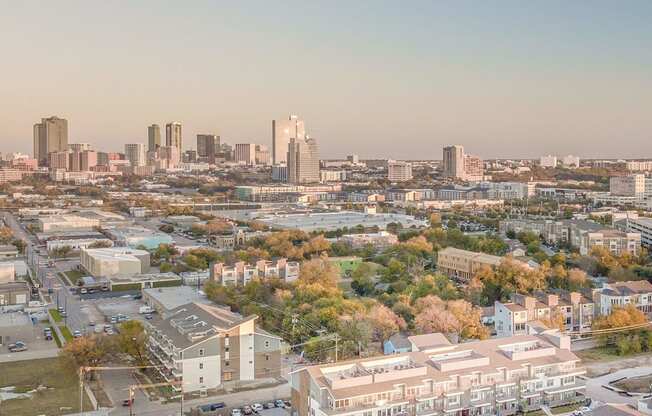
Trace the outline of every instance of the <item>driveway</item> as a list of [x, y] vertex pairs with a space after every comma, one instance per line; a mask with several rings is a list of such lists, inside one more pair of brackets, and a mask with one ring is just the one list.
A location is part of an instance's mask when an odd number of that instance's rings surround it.
[[596, 378], [587, 379], [586, 384], [586, 390], [587, 396], [604, 403], [610, 403], [627, 404], [636, 407], [638, 397], [633, 397], [623, 396], [601, 386], [606, 385], [611, 381], [626, 377], [637, 377], [652, 374], [652, 367], [638, 367], [619, 370]]

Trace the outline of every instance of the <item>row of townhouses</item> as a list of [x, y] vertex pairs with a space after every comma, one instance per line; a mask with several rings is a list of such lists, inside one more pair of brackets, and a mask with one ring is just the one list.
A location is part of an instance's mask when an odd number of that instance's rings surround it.
[[287, 282], [295, 281], [299, 277], [300, 267], [300, 263], [293, 261], [289, 261], [284, 258], [274, 261], [262, 260], [258, 261], [254, 264], [250, 264], [243, 262], [238, 262], [232, 265], [226, 265], [223, 263], [215, 263], [210, 266], [210, 275], [211, 279], [223, 285], [245, 285], [255, 278], [279, 278]]
[[440, 334], [423, 335], [409, 338], [411, 345], [410, 351], [398, 354], [302, 368], [291, 373], [291, 389], [293, 409], [298, 416], [392, 416], [396, 415], [443, 416], [510, 415], [520, 411], [538, 410], [542, 405], [557, 406], [583, 401], [585, 397], [585, 384], [580, 378], [586, 371], [579, 366], [580, 359], [570, 351], [570, 338], [552, 330], [537, 335], [521, 335], [452, 345]]

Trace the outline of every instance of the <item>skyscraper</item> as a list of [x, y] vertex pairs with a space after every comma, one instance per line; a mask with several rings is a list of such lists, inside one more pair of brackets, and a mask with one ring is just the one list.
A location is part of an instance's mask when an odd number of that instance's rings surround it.
[[313, 138], [298, 139], [290, 138], [287, 155], [288, 181], [293, 184], [312, 183], [320, 182], [319, 158], [317, 141]]
[[243, 163], [249, 165], [254, 165], [256, 162], [256, 155], [255, 144], [247, 143], [239, 143], [235, 145], [235, 161], [239, 163]]
[[125, 144], [125, 154], [126, 158], [130, 163], [132, 167], [145, 166], [146, 162], [146, 156], [145, 145], [141, 143], [135, 143], [133, 144]]
[[208, 134], [197, 134], [197, 154], [199, 158], [206, 158], [212, 163], [214, 162], [215, 154], [219, 153], [220, 143], [220, 137], [216, 135]]
[[272, 120], [272, 160], [273, 164], [287, 163], [287, 159], [288, 145], [292, 137], [300, 141], [305, 140], [305, 130], [304, 121], [300, 119], [295, 115], [290, 115], [288, 120]]
[[464, 148], [460, 145], [451, 145], [443, 148], [443, 172], [445, 177], [464, 179]]
[[148, 127], [148, 151], [154, 151], [161, 146], [161, 139], [160, 128], [158, 124], [153, 124]]
[[175, 147], [179, 150], [179, 154], [183, 153], [182, 152], [182, 126], [180, 122], [175, 122], [166, 124], [166, 146], [171, 147]]
[[68, 125], [67, 120], [53, 116], [49, 118], [43, 118], [40, 123], [35, 124], [33, 129], [34, 143], [34, 158], [38, 160], [39, 164], [46, 164], [48, 160], [48, 153], [53, 152], [60, 152], [68, 150]]

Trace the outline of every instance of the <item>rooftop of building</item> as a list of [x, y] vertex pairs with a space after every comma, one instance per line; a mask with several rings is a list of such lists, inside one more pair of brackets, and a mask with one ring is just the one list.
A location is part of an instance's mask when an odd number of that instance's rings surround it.
[[134, 249], [126, 247], [111, 247], [107, 248], [83, 249], [82, 248], [82, 252], [97, 259], [116, 260], [136, 260], [141, 261], [136, 256], [145, 256], [149, 255], [149, 252], [145, 250]]
[[150, 297], [160, 304], [167, 312], [186, 304], [193, 303], [198, 303], [209, 304], [211, 303], [203, 292], [193, 287], [187, 286], [175, 286], [177, 287], [153, 288], [149, 288], [142, 290], [146, 297]]
[[445, 254], [444, 255], [464, 257], [472, 258], [475, 260], [496, 265], [500, 264], [503, 258], [502, 257], [479, 252], [476, 252], [460, 249], [453, 247], [447, 247], [439, 251], [439, 255]]
[[145, 273], [130, 275], [119, 275], [109, 276], [108, 278], [113, 284], [130, 283], [141, 283], [145, 282], [166, 281], [177, 281], [181, 282], [181, 277], [173, 272], [167, 272], [165, 273]]
[[637, 281], [617, 282], [608, 284], [601, 292], [606, 295], [621, 296], [628, 296], [638, 294], [652, 293], [652, 283], [646, 280]]

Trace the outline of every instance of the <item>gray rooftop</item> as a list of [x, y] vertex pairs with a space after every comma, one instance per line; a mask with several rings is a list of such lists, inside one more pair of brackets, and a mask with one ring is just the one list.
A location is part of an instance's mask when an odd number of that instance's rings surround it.
[[175, 287], [153, 288], [144, 289], [143, 293], [158, 302], [166, 311], [170, 311], [184, 305], [191, 303], [211, 304], [211, 303], [202, 292], [193, 287], [187, 286], [179, 286]]

